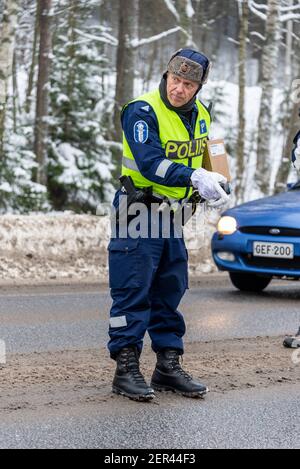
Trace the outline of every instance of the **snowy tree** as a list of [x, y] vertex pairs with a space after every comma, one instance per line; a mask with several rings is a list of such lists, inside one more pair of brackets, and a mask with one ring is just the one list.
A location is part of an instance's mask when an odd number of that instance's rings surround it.
[[[299, 78], [298, 58], [300, 6], [299, 0], [282, 0], [277, 2], [278, 10], [275, 21], [271, 22], [270, 13], [276, 4], [275, 0], [212, 0], [208, 3], [201, 0], [123, 0], [114, 3], [122, 9], [112, 8], [111, 0], [51, 0], [53, 7], [48, 20], [52, 18], [51, 34], [53, 38], [52, 54], [40, 54], [40, 7], [47, 0], [0, 0], [0, 74], [0, 132], [2, 145], [0, 171], [0, 211], [27, 212], [31, 210], [63, 209], [70, 208], [79, 211], [93, 211], [99, 201], [110, 200], [119, 174], [121, 159], [121, 147], [120, 108], [139, 92], [146, 91], [158, 81], [170, 56], [176, 49], [188, 45], [202, 51], [212, 59], [214, 66], [209, 85], [204, 88], [202, 96], [205, 102], [215, 101], [214, 133], [225, 138], [229, 153], [236, 157], [237, 181], [238, 199], [242, 200], [245, 181], [251, 186], [256, 156], [257, 127], [260, 131], [256, 180], [261, 184], [260, 191], [268, 191], [270, 160], [269, 141], [278, 135], [286, 143], [277, 178], [277, 189], [284, 187], [290, 169], [289, 154], [292, 137], [297, 129], [298, 117], [297, 104], [291, 101], [292, 78]], [[247, 84], [263, 87], [261, 117], [258, 125], [248, 117], [257, 112], [258, 87], [247, 89]], [[271, 114], [271, 98], [276, 85], [284, 98], [279, 112]], [[39, 76], [39, 70], [47, 75], [47, 67], [50, 61], [38, 64], [47, 57], [51, 59], [50, 81]], [[38, 151], [35, 131], [35, 121], [39, 130], [43, 130], [39, 136], [42, 152]], [[7, 14], [8, 8], [19, 3], [18, 15]], [[249, 5], [248, 25], [241, 10]], [[237, 93], [239, 84], [239, 107], [236, 113]], [[41, 155], [38, 166], [34, 150]], [[45, 99], [48, 90], [50, 99], [47, 107]], [[255, 97], [250, 104], [247, 96]], [[276, 151], [276, 163], [281, 155]], [[280, 60], [273, 60], [277, 53]]]
[[262, 62], [262, 92], [260, 110], [258, 125], [257, 150], [257, 162], [255, 178], [258, 189], [264, 194], [268, 194], [269, 190], [271, 169], [270, 160], [270, 142], [272, 131], [272, 112], [273, 92], [275, 80], [275, 73], [277, 69], [281, 33], [280, 24], [280, 0], [268, 0], [267, 18], [266, 27], [266, 40], [263, 51]]
[[20, 2], [8, 0], [4, 2], [1, 33], [0, 50], [0, 100], [2, 104], [0, 112], [1, 155], [2, 159], [0, 170], [0, 212], [26, 212], [32, 210], [41, 210], [49, 208], [46, 202], [46, 188], [32, 182], [32, 173], [36, 167], [35, 157], [30, 148], [29, 140], [27, 136], [27, 128], [18, 116], [17, 107], [18, 109], [17, 98], [18, 91], [16, 46], [18, 48], [18, 35], [16, 31], [16, 26], [19, 22], [23, 12], [19, 8]]
[[53, 45], [53, 53], [55, 57], [51, 74], [51, 116], [49, 123], [51, 146], [50, 157], [48, 169], [48, 188], [51, 202], [56, 209], [70, 208], [79, 211], [86, 211], [93, 210], [102, 201], [106, 201], [111, 199], [113, 188], [111, 183], [113, 166], [112, 164], [111, 143], [106, 141], [105, 136], [108, 130], [107, 113], [112, 112], [113, 106], [113, 99], [109, 96], [103, 99], [102, 92], [101, 74], [103, 70], [111, 73], [110, 65], [100, 51], [101, 42], [96, 39], [102, 36], [103, 40], [107, 37], [105, 29], [94, 23], [92, 15], [96, 2], [89, 0], [64, 0], [59, 2], [59, 7], [56, 13], [56, 32]]
[[2, 19], [2, 24], [0, 30], [0, 156], [3, 160], [4, 144], [5, 118], [6, 112], [6, 108], [8, 97], [8, 90], [9, 80], [12, 75], [14, 49], [15, 33], [15, 29], [17, 24], [18, 4], [18, 0], [5, 0]]
[[243, 201], [243, 180], [245, 169], [245, 146], [246, 134], [245, 129], [246, 125], [245, 114], [245, 102], [246, 80], [247, 52], [248, 23], [249, 19], [248, 0], [242, 0], [239, 5], [240, 28], [239, 39], [239, 96], [238, 117], [239, 121], [238, 128], [238, 135], [236, 155], [237, 157], [237, 167], [236, 190], [236, 197], [237, 201]]

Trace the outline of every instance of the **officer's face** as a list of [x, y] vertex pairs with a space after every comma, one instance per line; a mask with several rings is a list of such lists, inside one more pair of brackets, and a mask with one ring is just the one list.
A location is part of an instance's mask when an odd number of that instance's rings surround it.
[[180, 107], [188, 103], [193, 97], [199, 88], [199, 84], [196, 82], [184, 79], [172, 73], [168, 73], [167, 80], [167, 93], [168, 99], [172, 106], [176, 107]]

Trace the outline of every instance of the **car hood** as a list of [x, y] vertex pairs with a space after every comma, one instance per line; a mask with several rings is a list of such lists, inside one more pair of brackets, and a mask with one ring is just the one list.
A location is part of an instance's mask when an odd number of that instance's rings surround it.
[[300, 229], [300, 189], [296, 189], [270, 197], [260, 199], [246, 203], [228, 210], [223, 215], [235, 217], [239, 226], [273, 226], [295, 228]]

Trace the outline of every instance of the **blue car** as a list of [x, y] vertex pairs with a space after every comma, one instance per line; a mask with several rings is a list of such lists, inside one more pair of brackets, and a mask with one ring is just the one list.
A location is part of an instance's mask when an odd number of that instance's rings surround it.
[[257, 200], [235, 207], [224, 212], [218, 224], [217, 231], [212, 238], [212, 254], [217, 267], [222, 271], [228, 271], [233, 285], [240, 290], [245, 291], [259, 292], [265, 289], [274, 277], [297, 280], [300, 278], [300, 181], [288, 191], [274, 196]]

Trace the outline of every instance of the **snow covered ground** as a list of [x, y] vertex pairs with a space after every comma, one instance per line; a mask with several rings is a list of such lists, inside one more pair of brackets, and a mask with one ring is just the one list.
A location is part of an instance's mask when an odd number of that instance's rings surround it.
[[[102, 282], [107, 282], [108, 269], [107, 260], [107, 247], [110, 236], [110, 221], [107, 216], [77, 215], [70, 213], [47, 215], [5, 215], [0, 218], [0, 280], [33, 280], [41, 281], [55, 279], [69, 279], [82, 280], [93, 278]], [[202, 212], [188, 224], [185, 230], [186, 243], [189, 251], [190, 269], [190, 275], [195, 276], [201, 274], [216, 271], [210, 255], [210, 241], [218, 216], [217, 212], [206, 214]]]
[[33, 215], [29, 216], [7, 215], [1, 217], [0, 228], [0, 276], [1, 280], [16, 279], [22, 280], [27, 279], [38, 280], [72, 278], [83, 279], [88, 276], [105, 279], [107, 270], [106, 249], [109, 234], [107, 229], [108, 221], [95, 216], [66, 214], [55, 214], [53, 215]]

